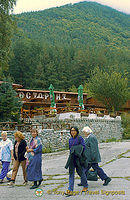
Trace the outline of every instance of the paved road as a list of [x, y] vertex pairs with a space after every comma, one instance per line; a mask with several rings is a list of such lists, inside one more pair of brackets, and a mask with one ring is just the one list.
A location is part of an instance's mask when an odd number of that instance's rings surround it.
[[75, 184], [75, 191], [80, 193], [74, 196], [70, 197], [65, 197], [64, 193], [67, 189], [68, 185], [68, 171], [64, 168], [69, 152], [67, 151], [49, 154], [43, 154], [43, 176], [44, 180], [40, 188], [43, 190], [43, 194], [41, 197], [37, 197], [34, 190], [30, 190], [30, 184], [26, 186], [22, 186], [23, 179], [21, 167], [19, 170], [17, 178], [15, 187], [9, 187], [6, 182], [0, 186], [0, 199], [5, 200], [15, 200], [19, 199], [30, 200], [38, 200], [36, 199], [45, 200], [64, 200], [68, 198], [73, 200], [119, 200], [130, 200], [130, 142], [126, 141], [125, 142], [121, 142], [103, 143], [99, 144], [102, 160], [100, 164], [103, 168], [106, 173], [113, 178], [109, 185], [105, 187], [102, 184], [104, 183], [100, 180], [93, 182], [89, 180], [89, 192], [85, 194], [81, 194], [82, 187], [78, 187], [77, 185], [80, 181], [78, 175], [76, 175]]

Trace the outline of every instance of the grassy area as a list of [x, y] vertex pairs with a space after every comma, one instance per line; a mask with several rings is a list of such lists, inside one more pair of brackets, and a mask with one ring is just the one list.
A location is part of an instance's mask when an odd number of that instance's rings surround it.
[[105, 140], [100, 141], [103, 143], [116, 142], [121, 142], [123, 140], [121, 139], [117, 139], [113, 137], [114, 138], [110, 138]]

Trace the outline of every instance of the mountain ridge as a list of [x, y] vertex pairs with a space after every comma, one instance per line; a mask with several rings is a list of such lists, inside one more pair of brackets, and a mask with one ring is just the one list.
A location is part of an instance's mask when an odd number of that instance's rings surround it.
[[[16, 15], [17, 19], [18, 27], [22, 29], [26, 33], [27, 37], [37, 39], [42, 37], [45, 38], [49, 43], [52, 39], [54, 45], [54, 42], [52, 34], [59, 35], [61, 38], [60, 43], [62, 39], [61, 34], [64, 34], [65, 40], [68, 44], [67, 39], [69, 42], [71, 38], [73, 40], [76, 38], [81, 41], [77, 41], [82, 43], [80, 35], [86, 39], [85, 34], [93, 38], [92, 34], [88, 33], [91, 31], [92, 33], [97, 32], [98, 38], [100, 40], [100, 31], [112, 31], [112, 34], [117, 34], [118, 32], [122, 33], [122, 38], [128, 38], [126, 31], [128, 31], [127, 25], [128, 25], [127, 15], [111, 8], [94, 2], [82, 2], [71, 5], [67, 5], [60, 7], [56, 8], [52, 8], [45, 10], [26, 13]], [[80, 28], [80, 34], [78, 32]], [[73, 34], [69, 35], [69, 32]], [[49, 42], [48, 34], [50, 38]], [[109, 42], [109, 37], [108, 40]]]
[[123, 71], [129, 69], [129, 45], [128, 41], [129, 35], [129, 15], [125, 14], [106, 6], [92, 2], [82, 2], [72, 5], [67, 5], [60, 7], [47, 9], [47, 10], [25, 13], [14, 16], [18, 25], [18, 28], [13, 39], [12, 46], [12, 50], [14, 55], [9, 64], [9, 71], [15, 82], [23, 85], [27, 88], [47, 89], [51, 83], [54, 85], [55, 90], [63, 90], [68, 91], [73, 86], [77, 87], [81, 84], [85, 84], [89, 79], [91, 72], [96, 66], [106, 70], [112, 66], [114, 70]]

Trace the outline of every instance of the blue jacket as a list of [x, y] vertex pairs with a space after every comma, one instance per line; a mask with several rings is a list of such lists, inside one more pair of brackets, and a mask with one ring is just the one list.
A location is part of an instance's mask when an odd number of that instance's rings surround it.
[[81, 137], [83, 136], [78, 136], [78, 134], [76, 138], [71, 137], [69, 140], [69, 148], [71, 151], [71, 147], [77, 145], [81, 144], [83, 146], [83, 150], [85, 150], [85, 142], [83, 138]]

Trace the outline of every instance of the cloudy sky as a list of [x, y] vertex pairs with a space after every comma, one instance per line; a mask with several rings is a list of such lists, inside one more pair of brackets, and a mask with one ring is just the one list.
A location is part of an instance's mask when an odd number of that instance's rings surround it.
[[[34, 11], [39, 10], [43, 10], [48, 8], [60, 6], [71, 3], [75, 3], [80, 2], [85, 0], [17, 0], [17, 3], [15, 9], [14, 7], [14, 12], [15, 14], [23, 12]], [[105, 5], [112, 7], [117, 10], [122, 11], [128, 14], [130, 14], [130, 0], [87, 0], [93, 2], [94, 1], [102, 4]]]

